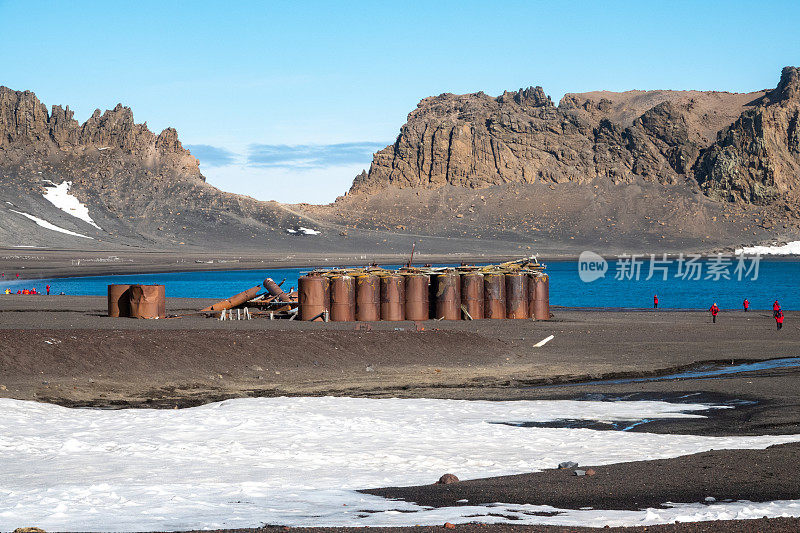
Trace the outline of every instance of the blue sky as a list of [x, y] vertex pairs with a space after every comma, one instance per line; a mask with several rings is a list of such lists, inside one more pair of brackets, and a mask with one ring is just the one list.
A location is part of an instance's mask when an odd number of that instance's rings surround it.
[[0, 85], [35, 92], [46, 105], [69, 104], [82, 121], [96, 108], [107, 109], [119, 102], [132, 107], [137, 122], [146, 121], [153, 131], [175, 126], [184, 145], [192, 147], [210, 184], [265, 200], [327, 202], [346, 191], [353, 177], [370, 163], [372, 151], [393, 142], [407, 115], [421, 98], [445, 92], [500, 92], [539, 84], [556, 101], [566, 92], [660, 88], [747, 91], [776, 86], [781, 67], [800, 64], [800, 2], [535, 2], [282, 2], [58, 1], [48, 2], [0, 0]]

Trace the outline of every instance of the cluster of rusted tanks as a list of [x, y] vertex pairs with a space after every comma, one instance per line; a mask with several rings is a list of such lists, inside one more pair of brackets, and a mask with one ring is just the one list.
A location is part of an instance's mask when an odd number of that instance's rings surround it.
[[442, 319], [446, 320], [477, 319], [527, 319], [546, 320], [550, 319], [549, 300], [549, 277], [543, 273], [544, 267], [533, 259], [486, 266], [466, 266], [451, 268], [431, 268], [405, 267], [395, 270], [379, 268], [315, 270], [298, 279], [299, 319], [306, 320], [357, 321], [386, 321]]
[[108, 317], [117, 317], [145, 318], [149, 319], [166, 317], [165, 285], [142, 285], [136, 284], [130, 285], [114, 284], [108, 286]]

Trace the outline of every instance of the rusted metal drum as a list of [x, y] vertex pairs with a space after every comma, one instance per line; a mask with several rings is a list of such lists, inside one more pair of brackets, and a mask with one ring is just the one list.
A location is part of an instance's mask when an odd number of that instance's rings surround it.
[[300, 319], [306, 321], [314, 320], [322, 322], [324, 313], [328, 307], [328, 303], [325, 301], [326, 293], [326, 289], [329, 284], [328, 279], [322, 276], [303, 276], [298, 279], [299, 307]]
[[534, 294], [534, 318], [537, 320], [549, 320], [550, 316], [549, 303], [549, 279], [548, 275], [538, 276], [536, 280]]
[[461, 302], [471, 317], [476, 320], [484, 318], [484, 275], [475, 271], [461, 274]]
[[376, 321], [380, 320], [380, 279], [377, 275], [371, 274], [361, 274], [356, 277], [356, 289], [355, 293], [356, 305], [356, 320], [361, 321]]
[[428, 319], [430, 311], [429, 302], [429, 291], [430, 279], [428, 275], [420, 274], [410, 274], [405, 276], [405, 316], [406, 320], [419, 321]]
[[132, 285], [129, 290], [130, 316], [136, 318], [143, 318], [148, 319], [165, 317], [165, 285]]
[[130, 301], [129, 290], [132, 285], [108, 285], [108, 317], [130, 317]]
[[264, 279], [263, 285], [270, 295], [275, 297], [280, 301], [288, 302], [292, 300], [290, 296], [281, 289], [281, 287], [270, 278]]
[[526, 273], [513, 272], [505, 274], [506, 292], [506, 318], [511, 319], [529, 319], [528, 293], [528, 277]]
[[390, 321], [399, 321], [404, 320], [405, 316], [404, 310], [405, 306], [405, 281], [402, 275], [388, 275], [380, 278], [380, 316], [381, 320]]
[[461, 314], [460, 275], [455, 272], [446, 272], [437, 274], [432, 278], [435, 285], [435, 318], [449, 320], [460, 320]]
[[336, 275], [331, 277], [330, 282], [330, 317], [332, 321], [355, 321], [355, 281], [353, 277], [348, 275]]
[[488, 319], [504, 319], [506, 316], [506, 294], [505, 275], [501, 273], [488, 273], [484, 275], [484, 317]]
[[536, 281], [539, 275], [534, 273], [528, 273], [528, 304], [529, 318], [534, 319], [535, 317], [535, 303]]

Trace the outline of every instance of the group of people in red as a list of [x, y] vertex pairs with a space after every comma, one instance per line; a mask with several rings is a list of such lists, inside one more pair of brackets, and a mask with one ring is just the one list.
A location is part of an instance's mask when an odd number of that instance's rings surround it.
[[[23, 289], [17, 290], [16, 295], [36, 295], [40, 294], [35, 287], [30, 289]], [[51, 286], [48, 284], [45, 289], [46, 295], [50, 295]], [[6, 288], [5, 294], [11, 294], [11, 290]]]
[[[773, 316], [776, 321], [777, 328], [778, 330], [782, 329], [784, 318], [784, 314], [777, 299], [773, 304]], [[712, 317], [712, 322], [716, 324], [716, 318], [720, 311], [720, 309], [715, 301], [709, 309], [709, 311]], [[745, 313], [749, 311], [750, 304], [749, 300], [745, 298], [743, 301], [743, 309]], [[659, 300], [657, 295], [654, 295], [653, 300], [653, 307], [654, 309], [658, 308]]]

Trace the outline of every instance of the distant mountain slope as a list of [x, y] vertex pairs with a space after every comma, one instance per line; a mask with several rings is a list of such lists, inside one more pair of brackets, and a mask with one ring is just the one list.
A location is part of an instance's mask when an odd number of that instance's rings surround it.
[[[20, 92], [0, 86], [0, 244], [48, 246], [93, 246], [97, 243], [159, 248], [181, 246], [237, 248], [259, 248], [267, 244], [287, 250], [312, 243], [295, 238], [287, 231], [310, 224], [275, 202], [260, 202], [248, 197], [223, 192], [206, 183], [195, 158], [182, 147], [175, 129], [169, 128], [156, 135], [143, 124], [135, 124], [131, 109], [120, 105], [103, 113], [98, 110], [83, 124], [79, 124], [68, 107], [53, 106], [50, 113], [32, 92]], [[97, 228], [59, 209], [42, 197], [48, 188], [66, 181], [72, 182], [69, 192], [88, 207]], [[32, 216], [69, 231], [92, 238], [86, 239], [35, 224]]]

